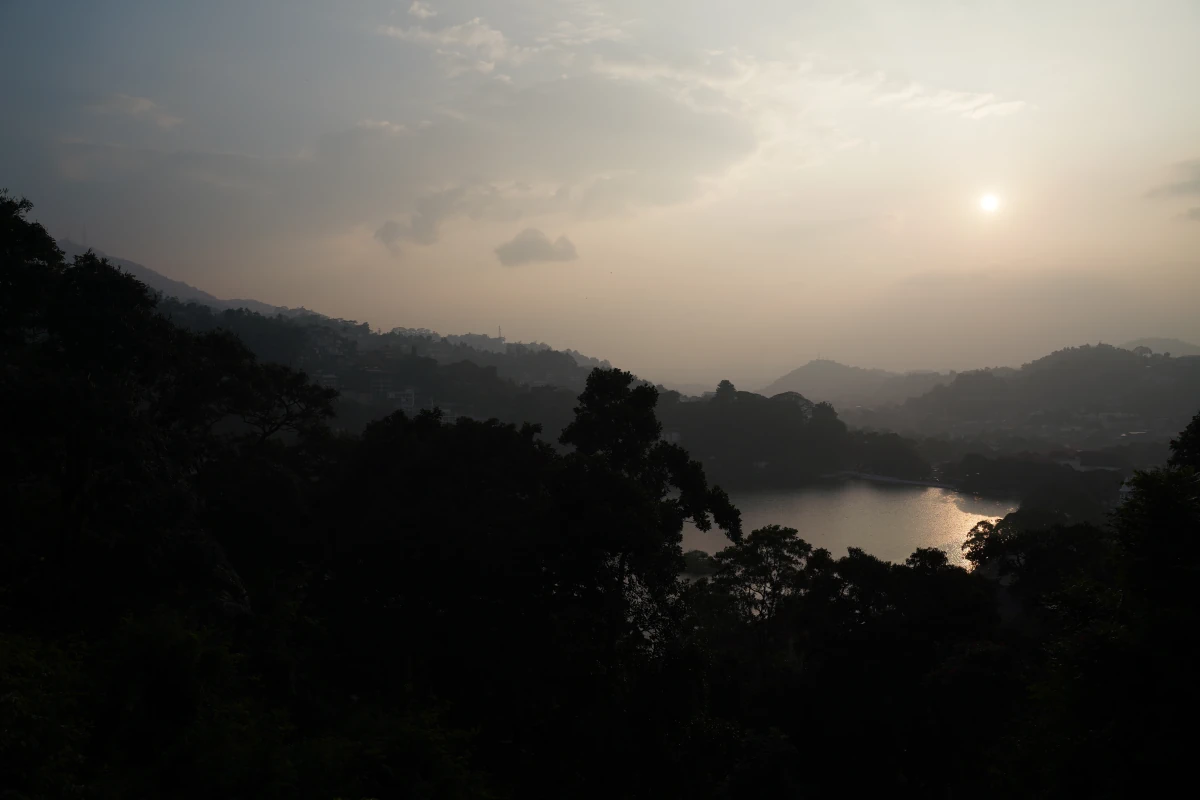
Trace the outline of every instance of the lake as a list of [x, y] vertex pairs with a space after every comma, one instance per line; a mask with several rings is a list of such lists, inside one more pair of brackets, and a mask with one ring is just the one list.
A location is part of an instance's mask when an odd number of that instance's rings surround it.
[[[801, 538], [818, 547], [827, 548], [835, 558], [845, 555], [848, 547], [856, 547], [887, 561], [902, 562], [917, 548], [932, 547], [946, 551], [952, 563], [966, 565], [960, 548], [971, 528], [980, 520], [995, 520], [1016, 509], [1016, 502], [981, 498], [940, 488], [846, 480], [824, 482], [795, 489], [731, 493], [732, 502], [741, 510], [744, 534], [772, 523], [797, 529]], [[703, 533], [689, 524], [683, 532], [683, 550], [699, 549], [712, 554], [731, 543], [717, 528]]]

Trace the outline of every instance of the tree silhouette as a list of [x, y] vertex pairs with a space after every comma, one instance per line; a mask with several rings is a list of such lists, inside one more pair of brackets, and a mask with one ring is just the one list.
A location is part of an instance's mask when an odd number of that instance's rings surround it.
[[[773, 619], [787, 598], [802, 593], [807, 587], [805, 572], [806, 562], [814, 553], [812, 546], [800, 539], [795, 529], [772, 525], [752, 531], [741, 543], [723, 550], [716, 556], [717, 570], [714, 582], [734, 597], [747, 620], [769, 622]], [[828, 559], [828, 552], [817, 551], [817, 559]]]
[[1170, 442], [1171, 454], [1169, 463], [1173, 466], [1181, 468], [1189, 467], [1195, 470], [1200, 470], [1200, 414], [1197, 414], [1181, 434]]
[[714, 398], [716, 402], [727, 403], [736, 400], [737, 396], [737, 390], [733, 383], [727, 380], [721, 380], [717, 387]]

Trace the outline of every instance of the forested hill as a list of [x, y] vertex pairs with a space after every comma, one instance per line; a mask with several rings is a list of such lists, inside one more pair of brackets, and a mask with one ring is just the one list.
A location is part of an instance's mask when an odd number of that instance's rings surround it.
[[[582, 388], [584, 376], [591, 367], [612, 367], [607, 361], [587, 356], [574, 350], [562, 351], [574, 364], [561, 357], [550, 356], [515, 364], [531, 353], [553, 351], [549, 345], [541, 342], [511, 343], [500, 337], [472, 333], [444, 336], [427, 329], [394, 328], [385, 338], [374, 337], [368, 324], [330, 317], [308, 309], [272, 305], [251, 299], [222, 299], [189, 284], [169, 278], [142, 264], [96, 252], [98, 256], [131, 275], [164, 298], [164, 308], [169, 308], [182, 324], [194, 325], [204, 329], [223, 327], [253, 338], [255, 346], [269, 348], [269, 353], [258, 352], [270, 360], [298, 366], [300, 352], [310, 345], [300, 343], [300, 328], [308, 329], [315, 338], [328, 337], [319, 330], [326, 329], [366, 350], [382, 347], [407, 346], [447, 364], [466, 359], [482, 366], [496, 366], [502, 376], [533, 385], [556, 385], [574, 389]], [[183, 310], [189, 304], [205, 307], [216, 312], [251, 312], [268, 318], [287, 317], [298, 324], [291, 331], [250, 319], [246, 314], [207, 314], [203, 309]], [[69, 240], [59, 240], [57, 244], [68, 259], [83, 255], [90, 249]], [[289, 342], [281, 349], [282, 342], [269, 344], [268, 328], [273, 330], [277, 338]]]
[[1086, 415], [1105, 414], [1107, 422], [1120, 421], [1121, 432], [1148, 431], [1162, 440], [1178, 430], [1198, 396], [1196, 372], [1200, 367], [1200, 347], [1175, 339], [1139, 339], [1120, 347], [1102, 344], [1064, 348], [1016, 369], [1007, 367], [978, 369], [960, 373], [914, 372], [902, 374], [850, 366], [829, 360], [814, 360], [781, 377], [761, 391], [767, 396], [792, 390], [816, 401], [831, 402], [848, 421], [874, 427], [931, 434], [964, 433], [992, 430], [1056, 436], [1073, 428], [1094, 433], [1096, 419]]
[[1004, 431], [1014, 434], [1048, 437], [1081, 445], [1115, 444], [1122, 439], [1152, 438], [1164, 441], [1188, 422], [1200, 397], [1200, 357], [1174, 358], [1144, 350], [1136, 351], [1100, 344], [1063, 349], [1027, 364], [1015, 371], [983, 370], [958, 374], [952, 381], [896, 408], [879, 410], [872, 418], [872, 424], [896, 430], [929, 433], [973, 434], [982, 431]]
[[[570, 414], [571, 400], [582, 388], [591, 369], [608, 363], [545, 347], [508, 343], [485, 336], [443, 337], [425, 330], [396, 329], [385, 334], [374, 331], [365, 323], [314, 316], [267, 316], [242, 309], [218, 311], [205, 305], [164, 298], [159, 301], [159, 310], [178, 324], [195, 331], [226, 330], [235, 334], [263, 359], [306, 371], [317, 382], [340, 391], [346, 425], [357, 430], [367, 421], [401, 407], [408, 411], [437, 406], [450, 415], [543, 422], [560, 431]], [[554, 414], [540, 406], [550, 397], [561, 412]]]

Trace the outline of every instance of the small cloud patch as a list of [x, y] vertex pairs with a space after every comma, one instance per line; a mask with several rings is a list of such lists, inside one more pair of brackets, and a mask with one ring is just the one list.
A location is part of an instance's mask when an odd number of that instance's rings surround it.
[[429, 4], [415, 0], [408, 10], [408, 14], [422, 20], [431, 18], [437, 15], [437, 12], [432, 9]]
[[[1200, 159], [1173, 165], [1174, 180], [1151, 189], [1146, 195], [1150, 199], [1194, 202], [1194, 198], [1200, 198]], [[1200, 207], [1193, 206], [1182, 211], [1177, 215], [1183, 220], [1200, 223]]]
[[394, 220], [387, 220], [374, 232], [374, 238], [381, 243], [394, 255], [398, 255], [400, 249], [399, 244], [404, 235], [405, 231], [404, 227]]
[[114, 114], [127, 116], [148, 121], [163, 129], [171, 129], [180, 125], [183, 120], [149, 98], [133, 96], [125, 94], [115, 94], [103, 103], [93, 106], [92, 111], [101, 114]]
[[1156, 187], [1146, 194], [1151, 198], [1200, 197], [1200, 159], [1175, 165], [1175, 180]]
[[521, 232], [512, 240], [497, 247], [495, 251], [501, 263], [506, 266], [515, 266], [538, 262], [563, 262], [575, 260], [578, 255], [575, 246], [566, 236], [560, 236], [552, 242], [541, 230], [530, 228]]

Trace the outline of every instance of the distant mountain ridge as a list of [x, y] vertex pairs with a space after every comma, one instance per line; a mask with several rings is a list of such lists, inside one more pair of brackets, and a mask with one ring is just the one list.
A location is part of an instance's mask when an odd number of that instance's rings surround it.
[[[859, 406], [879, 406], [897, 404], [925, 395], [936, 387], [952, 384], [960, 373], [954, 372], [916, 371], [902, 374], [881, 369], [857, 367], [826, 359], [815, 359], [782, 376], [759, 391], [767, 397], [784, 392], [797, 392], [816, 402], [829, 402], [840, 408]], [[1146, 347], [1157, 354], [1169, 354], [1174, 357], [1200, 356], [1200, 346], [1176, 338], [1143, 337], [1111, 349], [1131, 351], [1139, 347]], [[987, 368], [970, 372], [987, 372], [998, 378], [1016, 377], [1022, 370], [1037, 369], [1046, 365], [1048, 356], [1018, 369], [1006, 367]]]

